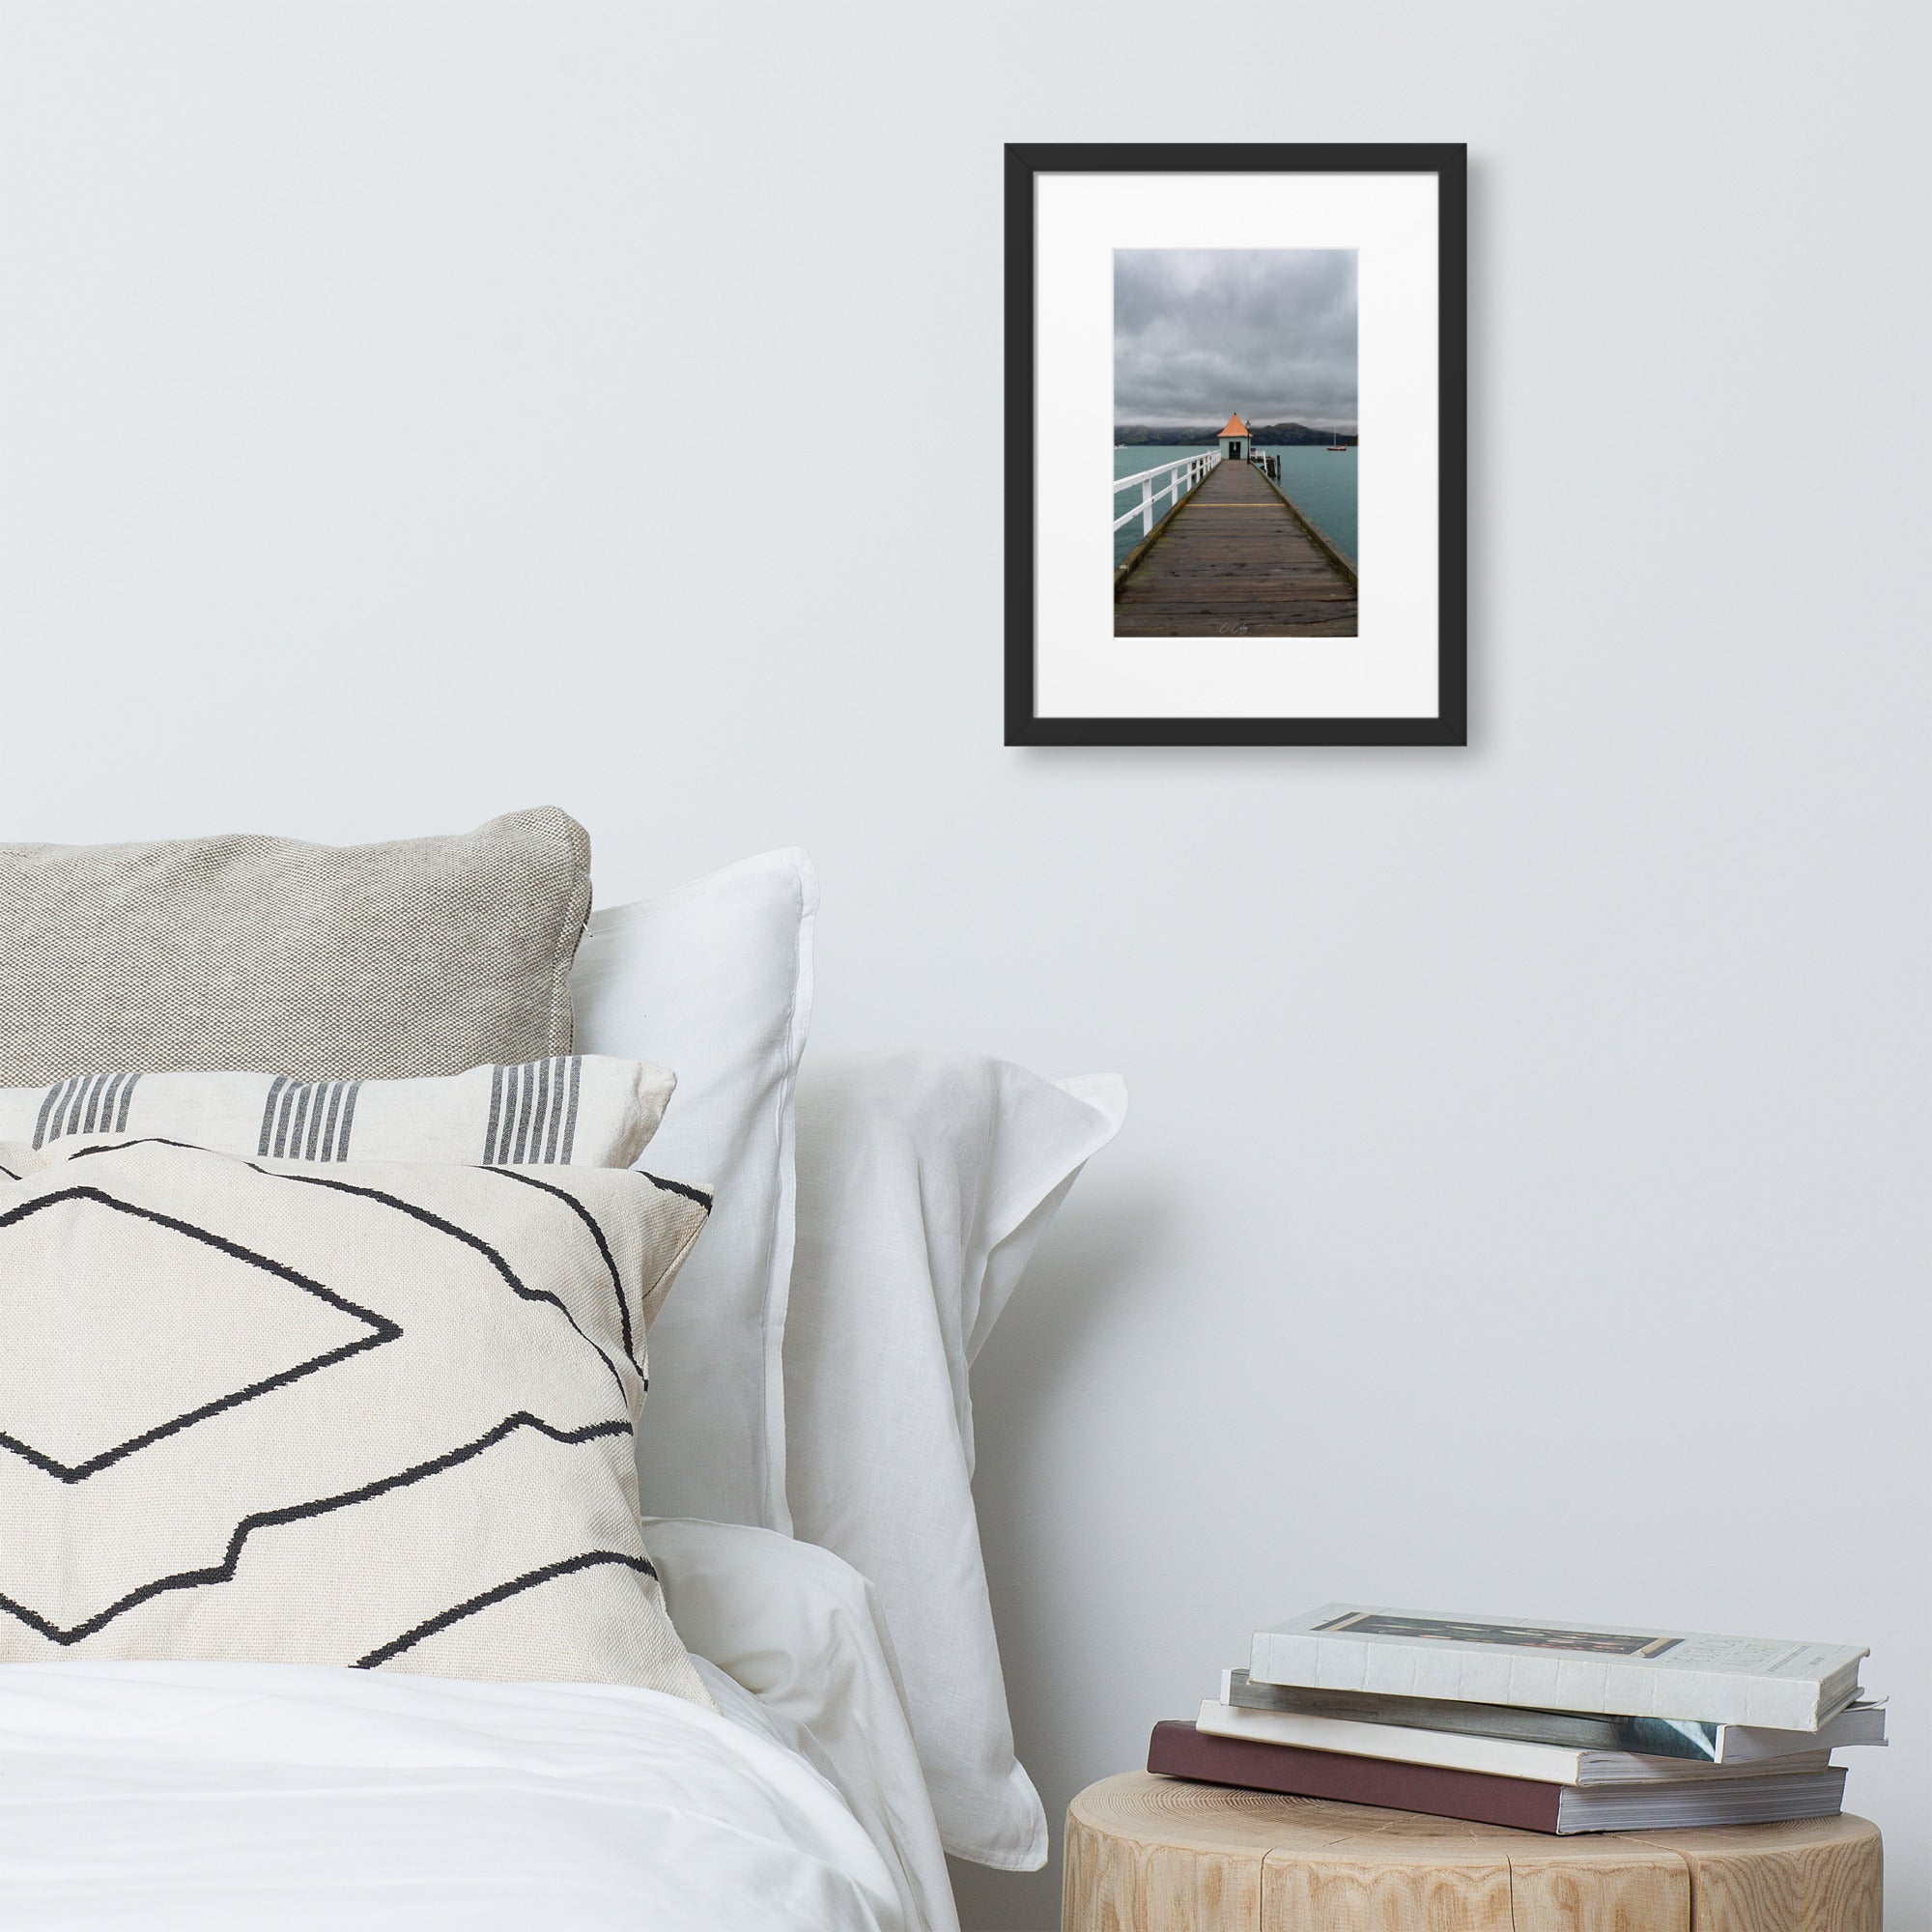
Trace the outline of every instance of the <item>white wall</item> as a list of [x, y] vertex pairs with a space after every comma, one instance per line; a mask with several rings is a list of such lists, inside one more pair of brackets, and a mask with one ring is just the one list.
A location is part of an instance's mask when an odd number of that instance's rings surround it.
[[[1283, 4], [867, 7], [0, 3], [0, 592], [6, 837], [93, 839], [249, 827], [342, 840], [463, 827], [501, 809], [554, 799], [592, 827], [607, 903], [781, 840], [809, 844], [824, 871], [820, 1040], [979, 1043], [1054, 1071], [1118, 1065], [1136, 1095], [1130, 1130], [1086, 1179], [982, 1366], [981, 1494], [1023, 1747], [1056, 1814], [1081, 1783], [1135, 1762], [1153, 1718], [1186, 1713], [1255, 1624], [1333, 1595], [1871, 1640], [1900, 1744], [1854, 1770], [1852, 1803], [1886, 1825], [1894, 1928], [1932, 1925], [1925, 1737], [1928, 1055], [1925, 248], [1927, 15], [1900, 7]], [[1010, 752], [1000, 748], [1000, 141], [1223, 137], [1467, 140], [1473, 145], [1473, 747], [1465, 752]], [[970, 1927], [1049, 1925], [1053, 1876], [967, 1880]]]

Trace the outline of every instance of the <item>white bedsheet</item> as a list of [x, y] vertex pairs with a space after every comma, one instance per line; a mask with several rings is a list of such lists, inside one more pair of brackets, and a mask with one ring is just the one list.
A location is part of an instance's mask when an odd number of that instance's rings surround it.
[[895, 1880], [861, 1824], [820, 1773], [749, 1725], [653, 1691], [603, 1687], [461, 1683], [396, 1674], [242, 1663], [67, 1663], [0, 1666], [0, 1924], [9, 1932], [910, 1932]]

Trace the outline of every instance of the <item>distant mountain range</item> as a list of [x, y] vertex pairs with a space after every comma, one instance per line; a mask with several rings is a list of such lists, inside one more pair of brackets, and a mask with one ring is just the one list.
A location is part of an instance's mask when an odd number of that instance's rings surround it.
[[[1160, 445], [1165, 446], [1187, 446], [1217, 443], [1219, 428], [1188, 429], [1129, 424], [1115, 426], [1116, 446]], [[1273, 424], [1258, 424], [1251, 427], [1252, 441], [1259, 446], [1288, 446], [1327, 445], [1336, 442], [1354, 446], [1359, 440], [1355, 433], [1339, 434], [1311, 428], [1296, 421]]]

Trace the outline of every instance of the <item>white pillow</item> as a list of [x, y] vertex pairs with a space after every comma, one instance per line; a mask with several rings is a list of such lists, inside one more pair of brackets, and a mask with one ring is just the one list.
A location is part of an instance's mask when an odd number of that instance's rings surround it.
[[974, 1458], [968, 1370], [1083, 1163], [1116, 1134], [1125, 1111], [1124, 1086], [1111, 1075], [1051, 1083], [1012, 1065], [967, 1053], [923, 1051], [815, 1060], [800, 1087], [798, 1233], [786, 1333], [788, 1475], [795, 1534], [837, 1551], [874, 1584], [900, 1666], [910, 1718], [947, 1850], [965, 1859], [1008, 1869], [1037, 1869], [1046, 1856], [1046, 1819], [1030, 1779], [1016, 1761], [971, 1492]]
[[579, 1050], [650, 1060], [676, 1072], [678, 1089], [649, 1148], [652, 1170], [693, 1178], [716, 1191], [711, 1222], [651, 1334], [655, 1382], [640, 1433], [641, 1505], [647, 1513], [790, 1529], [785, 1494], [782, 1339], [792, 1260], [795, 1196], [793, 1090], [810, 1016], [816, 878], [806, 853], [784, 849], [756, 857], [651, 899], [597, 912], [580, 947], [571, 982]]
[[[649, 1519], [644, 1526], [668, 1610], [683, 1642], [755, 1698], [767, 1736], [805, 1756], [836, 1786], [883, 1856], [900, 1890], [907, 1927], [929, 1932], [957, 1932], [957, 1919], [938, 1830], [907, 1719], [890, 1640], [872, 1586], [831, 1551], [748, 1526]], [[707, 1687], [727, 1718], [734, 1707], [707, 1676]]]

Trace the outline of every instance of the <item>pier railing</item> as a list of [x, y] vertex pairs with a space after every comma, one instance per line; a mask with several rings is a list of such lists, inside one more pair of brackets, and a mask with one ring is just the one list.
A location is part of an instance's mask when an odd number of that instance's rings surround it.
[[[1184, 496], [1191, 492], [1222, 460], [1219, 450], [1212, 450], [1114, 480], [1114, 495], [1117, 504], [1122, 493], [1138, 484], [1140, 499], [1114, 520], [1112, 527], [1116, 531], [1139, 517], [1143, 540], [1151, 533], [1157, 519], [1154, 505], [1164, 497], [1173, 497], [1168, 509], [1176, 508]], [[1156, 490], [1154, 479], [1164, 477], [1168, 480]]]

